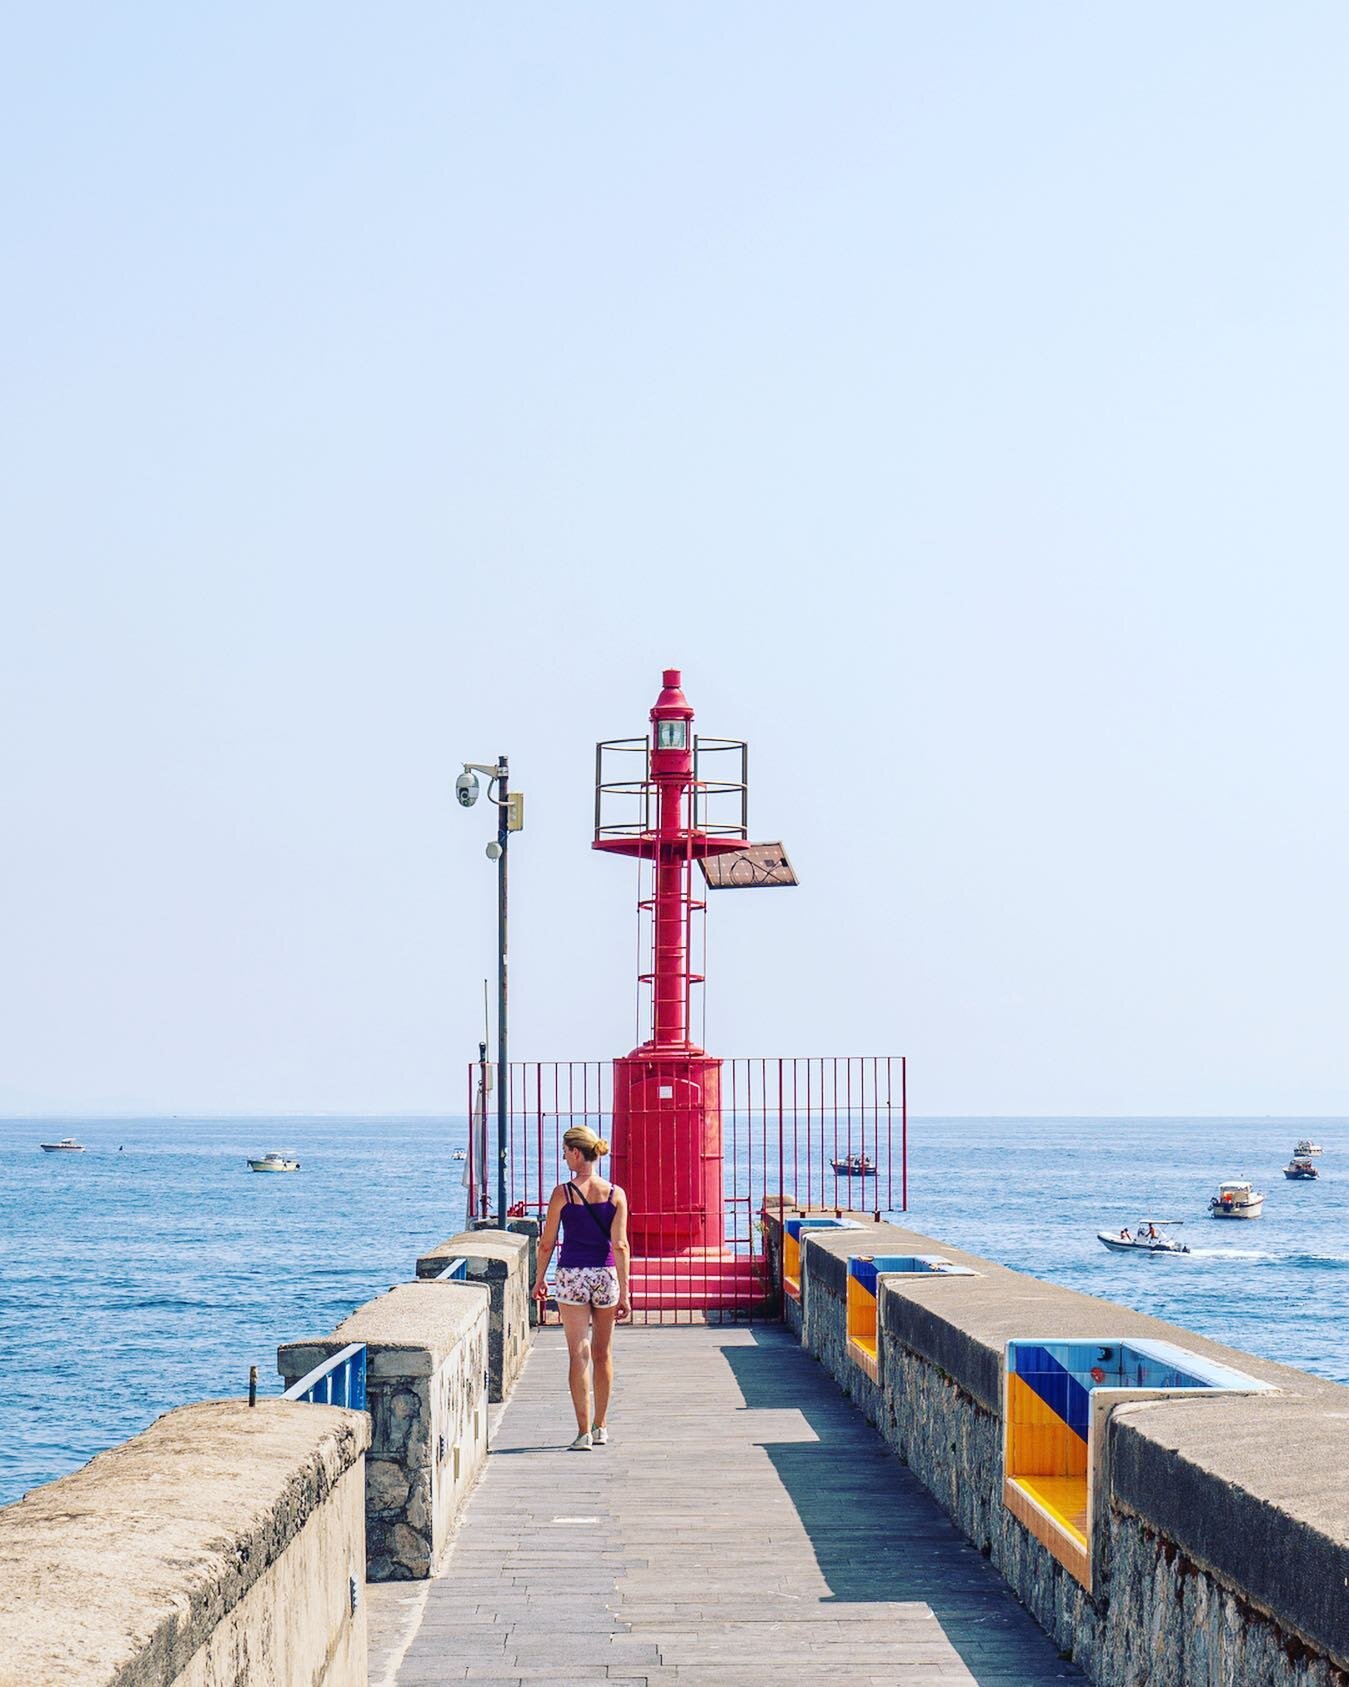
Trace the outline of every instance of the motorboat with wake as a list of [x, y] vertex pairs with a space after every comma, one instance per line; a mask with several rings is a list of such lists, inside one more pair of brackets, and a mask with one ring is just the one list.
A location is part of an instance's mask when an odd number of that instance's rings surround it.
[[1210, 1199], [1209, 1208], [1210, 1216], [1217, 1219], [1258, 1219], [1261, 1215], [1265, 1198], [1264, 1193], [1256, 1191], [1248, 1181], [1234, 1180], [1220, 1183], [1218, 1193]]
[[1284, 1169], [1284, 1175], [1287, 1180], [1313, 1180], [1319, 1178], [1319, 1170], [1312, 1160], [1304, 1156], [1295, 1155], [1288, 1165]]
[[1188, 1246], [1166, 1232], [1179, 1227], [1183, 1221], [1171, 1219], [1139, 1219], [1132, 1232], [1126, 1226], [1117, 1233], [1098, 1232], [1098, 1238], [1111, 1252], [1161, 1254], [1188, 1254], [1190, 1250]]

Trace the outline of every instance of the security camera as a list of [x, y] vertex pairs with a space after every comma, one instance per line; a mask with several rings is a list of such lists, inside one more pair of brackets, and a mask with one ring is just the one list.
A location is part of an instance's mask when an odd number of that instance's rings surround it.
[[466, 808], [472, 806], [476, 801], [479, 795], [479, 782], [475, 774], [466, 769], [457, 778], [455, 786], [456, 796], [460, 805]]

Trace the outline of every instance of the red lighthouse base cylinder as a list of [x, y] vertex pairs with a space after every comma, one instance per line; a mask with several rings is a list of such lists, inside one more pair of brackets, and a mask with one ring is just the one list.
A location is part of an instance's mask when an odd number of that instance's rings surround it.
[[700, 1249], [719, 1254], [725, 1245], [720, 1060], [700, 1053], [660, 1053], [638, 1050], [613, 1062], [613, 1179], [628, 1192], [629, 1237], [635, 1257], [669, 1257]]

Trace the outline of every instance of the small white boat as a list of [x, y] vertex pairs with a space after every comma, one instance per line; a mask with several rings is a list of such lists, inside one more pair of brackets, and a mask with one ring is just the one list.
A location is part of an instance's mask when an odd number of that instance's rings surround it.
[[1265, 1198], [1264, 1193], [1255, 1191], [1249, 1182], [1240, 1180], [1222, 1182], [1216, 1195], [1209, 1200], [1210, 1217], [1225, 1219], [1258, 1219], [1261, 1215]]
[[1311, 1159], [1295, 1155], [1288, 1165], [1284, 1169], [1285, 1178], [1291, 1180], [1313, 1180], [1319, 1178], [1319, 1170]]
[[1295, 1159], [1311, 1155], [1320, 1155], [1323, 1151], [1322, 1147], [1307, 1138], [1301, 1138], [1296, 1144], [1292, 1155]]
[[258, 1159], [249, 1159], [248, 1164], [250, 1171], [264, 1173], [298, 1172], [301, 1163], [297, 1158], [273, 1151]]
[[454, 1161], [466, 1161], [466, 1154], [463, 1149], [457, 1148], [452, 1152], [451, 1159]]
[[1110, 1251], [1155, 1254], [1188, 1254], [1190, 1250], [1187, 1245], [1166, 1233], [1169, 1229], [1179, 1227], [1181, 1220], [1140, 1219], [1131, 1233], [1127, 1225], [1117, 1233], [1098, 1232], [1098, 1238]]
[[41, 1143], [40, 1146], [43, 1152], [50, 1153], [73, 1153], [86, 1151], [85, 1146], [72, 1136], [53, 1143]]

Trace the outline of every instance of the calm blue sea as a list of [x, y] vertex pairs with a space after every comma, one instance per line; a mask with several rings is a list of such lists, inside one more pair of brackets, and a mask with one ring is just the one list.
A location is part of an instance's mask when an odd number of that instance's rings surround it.
[[[264, 1392], [278, 1392], [274, 1349], [283, 1341], [326, 1333], [356, 1305], [410, 1276], [416, 1255], [463, 1226], [462, 1168], [449, 1155], [464, 1139], [463, 1121], [290, 1119], [241, 1121], [178, 1118], [135, 1121], [0, 1121], [0, 1352], [4, 1357], [5, 1436], [0, 1437], [0, 1504], [75, 1467], [178, 1403], [246, 1392], [248, 1365], [258, 1364]], [[1245, 1349], [1349, 1383], [1349, 1122], [1340, 1120], [920, 1119], [911, 1124], [909, 1224], [1030, 1273], [1153, 1313]], [[1140, 1215], [1184, 1218], [1193, 1255], [1172, 1259], [1114, 1257], [1095, 1241], [1095, 1230], [1134, 1222]], [[1218, 1179], [1246, 1175], [1270, 1196], [1260, 1222], [1217, 1224], [1203, 1215]], [[1297, 1137], [1306, 1133], [1324, 1144], [1319, 1183], [1288, 1184], [1280, 1173]], [[244, 1161], [273, 1148], [296, 1151], [304, 1165], [297, 1176], [253, 1176]], [[71, 1133], [88, 1145], [85, 1155], [42, 1155], [38, 1144]]]

